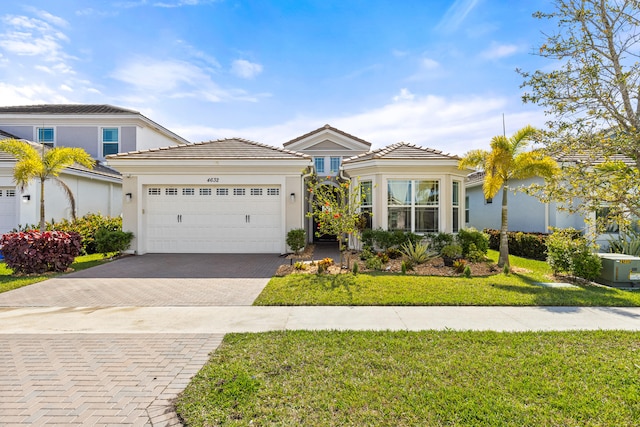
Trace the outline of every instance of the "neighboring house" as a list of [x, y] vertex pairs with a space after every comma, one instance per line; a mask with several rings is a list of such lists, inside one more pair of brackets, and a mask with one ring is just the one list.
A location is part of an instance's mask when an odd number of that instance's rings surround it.
[[309, 209], [306, 181], [312, 170], [324, 159], [325, 173], [318, 173], [325, 185], [335, 185], [335, 176], [342, 172], [331, 167], [331, 157], [341, 159], [343, 177], [356, 181], [360, 180], [372, 195], [362, 209], [373, 213], [370, 226], [424, 233], [439, 231], [457, 232], [462, 220], [461, 202], [464, 198], [464, 178], [468, 172], [457, 169], [458, 157], [404, 143], [395, 144], [380, 150], [370, 151], [370, 143], [327, 125], [284, 144], [284, 149], [236, 138], [112, 155], [106, 161], [123, 175], [123, 192], [131, 198], [123, 207], [123, 227], [136, 235], [130, 250], [140, 255], [149, 252], [252, 253], [287, 253], [286, 234], [291, 229], [305, 227], [310, 241], [316, 229], [307, 215]]
[[[76, 215], [81, 216], [91, 212], [114, 216], [121, 214], [122, 197], [121, 192], [121, 177], [116, 171], [101, 165], [97, 165], [91, 170], [76, 164], [65, 169], [59, 177], [74, 193], [76, 205]], [[34, 180], [27, 186], [23, 188], [17, 187], [13, 178], [13, 171], [16, 161], [14, 157], [7, 153], [0, 151], [0, 235], [22, 226], [39, 224], [40, 214], [39, 204], [40, 196], [40, 186], [38, 181]], [[47, 221], [71, 218], [70, 206], [65, 192], [53, 180], [47, 180], [45, 184], [45, 212]], [[0, 139], [19, 139], [14, 135], [0, 131]], [[40, 150], [42, 145], [25, 140]]]
[[[509, 230], [516, 231], [544, 233], [549, 233], [549, 227], [566, 228], [571, 227], [580, 230], [585, 228], [585, 221], [579, 214], [572, 214], [559, 209], [555, 203], [542, 203], [538, 198], [528, 195], [521, 191], [514, 192], [518, 187], [527, 187], [533, 183], [544, 184], [543, 178], [533, 178], [526, 180], [513, 180], [509, 182], [509, 187], [515, 190], [508, 195], [508, 212]], [[501, 215], [502, 193], [500, 192], [492, 199], [485, 199], [483, 191], [484, 172], [475, 172], [467, 176], [465, 184], [466, 188], [465, 219], [466, 226], [480, 229], [501, 229]]]
[[[40, 105], [0, 107], [0, 138], [14, 138], [32, 142], [49, 147], [61, 146], [82, 148], [98, 161], [92, 171], [80, 166], [73, 166], [62, 173], [61, 178], [73, 191], [76, 201], [76, 215], [81, 216], [90, 212], [116, 216], [122, 213], [121, 177], [118, 172], [105, 166], [102, 162], [107, 155], [125, 151], [141, 150], [162, 146], [187, 145], [188, 141], [135, 111], [109, 105], [70, 104], [64, 105], [47, 104]], [[23, 189], [15, 187], [12, 170], [15, 160], [5, 153], [0, 153], [0, 234], [22, 225], [39, 223], [40, 186], [33, 184]], [[46, 216], [47, 221], [71, 218], [70, 208], [64, 193], [53, 183], [47, 182], [45, 190]]]
[[[561, 205], [554, 202], [544, 203], [537, 198], [515, 189], [527, 187], [533, 184], [544, 184], [544, 180], [538, 177], [526, 180], [513, 180], [509, 182], [509, 187], [515, 190], [508, 195], [508, 223], [510, 231], [549, 233], [551, 228], [574, 228], [589, 234], [594, 232], [592, 225], [601, 213], [605, 218], [607, 209], [604, 205], [600, 211], [591, 213], [588, 221], [579, 213], [571, 213], [566, 210], [561, 209]], [[485, 199], [482, 187], [484, 179], [484, 172], [475, 172], [468, 175], [465, 184], [466, 188], [465, 219], [465, 227], [473, 227], [480, 230], [485, 229], [500, 229], [501, 223], [501, 207], [502, 199], [501, 192], [493, 199]], [[595, 237], [595, 242], [604, 248], [608, 247], [609, 238], [616, 238], [618, 234], [618, 226], [612, 222], [604, 234], [600, 234]], [[565, 157], [564, 161], [574, 161]]]
[[190, 142], [135, 111], [109, 105], [69, 104], [45, 104], [41, 105], [0, 107], [0, 129], [19, 138], [44, 144], [52, 147], [57, 145], [82, 148], [98, 161], [102, 161], [107, 155], [164, 146], [183, 145]]

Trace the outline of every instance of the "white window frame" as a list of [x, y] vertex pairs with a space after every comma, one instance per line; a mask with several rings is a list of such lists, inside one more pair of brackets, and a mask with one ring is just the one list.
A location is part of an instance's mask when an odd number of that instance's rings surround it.
[[[398, 230], [409, 231], [413, 233], [422, 234], [434, 232], [438, 232], [442, 223], [441, 216], [441, 198], [442, 180], [435, 178], [405, 179], [387, 179], [387, 213], [387, 229], [391, 231], [398, 229]], [[416, 230], [417, 212], [419, 208], [425, 208], [434, 209], [436, 217], [436, 225], [435, 230]], [[389, 203], [390, 194], [389, 187], [394, 182], [404, 182], [408, 183], [408, 187], [409, 194], [405, 194], [405, 199], [403, 204], [393, 204]], [[392, 208], [401, 208], [405, 211], [409, 208], [409, 227], [401, 228], [391, 228], [390, 213]], [[418, 203], [417, 198], [418, 185], [422, 182], [430, 182], [436, 184], [436, 201], [427, 200], [425, 203]], [[406, 197], [409, 196], [408, 204]]]
[[[330, 173], [333, 174], [337, 174], [339, 170], [341, 163], [341, 157], [332, 156], [331, 158], [330, 156]], [[336, 163], [338, 164], [333, 164]]]
[[[56, 128], [52, 126], [44, 126], [42, 127], [36, 127], [35, 136], [35, 138], [36, 142], [40, 143], [44, 143], [47, 147], [51, 147], [52, 148], [56, 146]], [[52, 141], [45, 141], [43, 142], [40, 138], [40, 134], [41, 130], [49, 130], [49, 128], [52, 132], [53, 137]]]
[[[116, 153], [120, 152], [121, 142], [121, 127], [110, 127], [106, 126], [100, 128], [100, 152], [103, 158], [110, 154], [116, 154], [114, 153], [105, 154], [105, 144], [116, 144], [117, 148], [116, 149]], [[104, 141], [104, 134], [105, 130], [113, 130], [113, 129], [117, 130], [117, 141]]]
[[320, 174], [324, 174], [325, 172], [325, 157], [314, 157], [314, 166], [316, 170], [316, 173]]

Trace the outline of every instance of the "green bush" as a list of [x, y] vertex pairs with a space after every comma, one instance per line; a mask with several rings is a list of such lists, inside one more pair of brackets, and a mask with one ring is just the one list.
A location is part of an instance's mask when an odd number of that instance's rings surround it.
[[80, 234], [82, 238], [82, 253], [87, 254], [100, 253], [96, 247], [95, 236], [99, 229], [104, 229], [111, 231], [122, 231], [122, 218], [118, 217], [110, 217], [99, 214], [90, 213], [73, 221], [69, 221], [65, 219], [57, 223], [47, 224], [47, 229], [69, 232], [76, 232]]
[[[512, 255], [543, 261], [547, 259], [546, 246], [546, 240], [549, 234], [543, 233], [536, 233], [514, 232], [510, 231], [507, 235], [508, 240], [509, 252]], [[489, 237], [489, 248], [495, 250], [499, 250], [500, 240], [500, 230], [486, 229], [484, 231]]]
[[120, 253], [129, 248], [131, 241], [134, 237], [132, 232], [126, 232], [119, 230], [109, 230], [101, 227], [95, 234], [95, 244], [97, 252], [105, 254], [115, 252]]
[[374, 230], [363, 230], [361, 239], [365, 248], [378, 249], [386, 251], [390, 248], [397, 248], [406, 243], [411, 242], [414, 244], [418, 243], [423, 237], [410, 232], [406, 232], [399, 230], [389, 231], [379, 228]]
[[454, 235], [450, 233], [441, 232], [439, 233], [426, 235], [431, 244], [430, 245], [433, 250], [440, 252], [444, 246], [454, 243]]
[[[458, 242], [462, 248], [462, 253], [463, 257], [467, 258], [471, 250], [482, 252], [482, 256], [486, 255], [489, 248], [489, 237], [484, 233], [472, 228], [459, 230], [457, 237]], [[471, 245], [475, 247], [472, 249]]]
[[306, 233], [304, 229], [300, 228], [298, 229], [292, 229], [287, 233], [286, 242], [289, 247], [295, 253], [297, 253], [306, 246]]
[[591, 252], [593, 248], [588, 242], [586, 238], [580, 235], [578, 231], [572, 228], [566, 229], [553, 229], [553, 233], [546, 239], [547, 246], [548, 262], [554, 273], [564, 273], [589, 280], [595, 279], [599, 276], [602, 266], [600, 257]]
[[365, 261], [365, 265], [368, 269], [373, 270], [382, 270], [383, 264], [383, 260], [379, 257], [376, 256], [369, 258]]

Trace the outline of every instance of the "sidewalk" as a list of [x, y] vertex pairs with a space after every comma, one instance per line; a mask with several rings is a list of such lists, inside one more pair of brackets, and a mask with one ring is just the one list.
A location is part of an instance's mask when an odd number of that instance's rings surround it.
[[190, 334], [222, 334], [230, 332], [260, 332], [272, 330], [424, 330], [431, 329], [515, 331], [584, 330], [614, 329], [627, 330], [640, 330], [640, 308], [617, 307], [445, 307], [441, 306], [427, 307], [315, 307], [305, 306], [283, 307], [219, 306], [215, 307], [58, 307], [0, 308], [0, 334], [58, 334], [62, 333], [101, 334], [179, 333]]

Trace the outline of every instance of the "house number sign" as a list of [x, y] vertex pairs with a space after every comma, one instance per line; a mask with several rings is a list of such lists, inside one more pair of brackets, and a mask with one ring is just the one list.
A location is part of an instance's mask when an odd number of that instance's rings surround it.
[[217, 183], [219, 182], [219, 178], [217, 177], [212, 177], [208, 178], [206, 182], [211, 183]]

